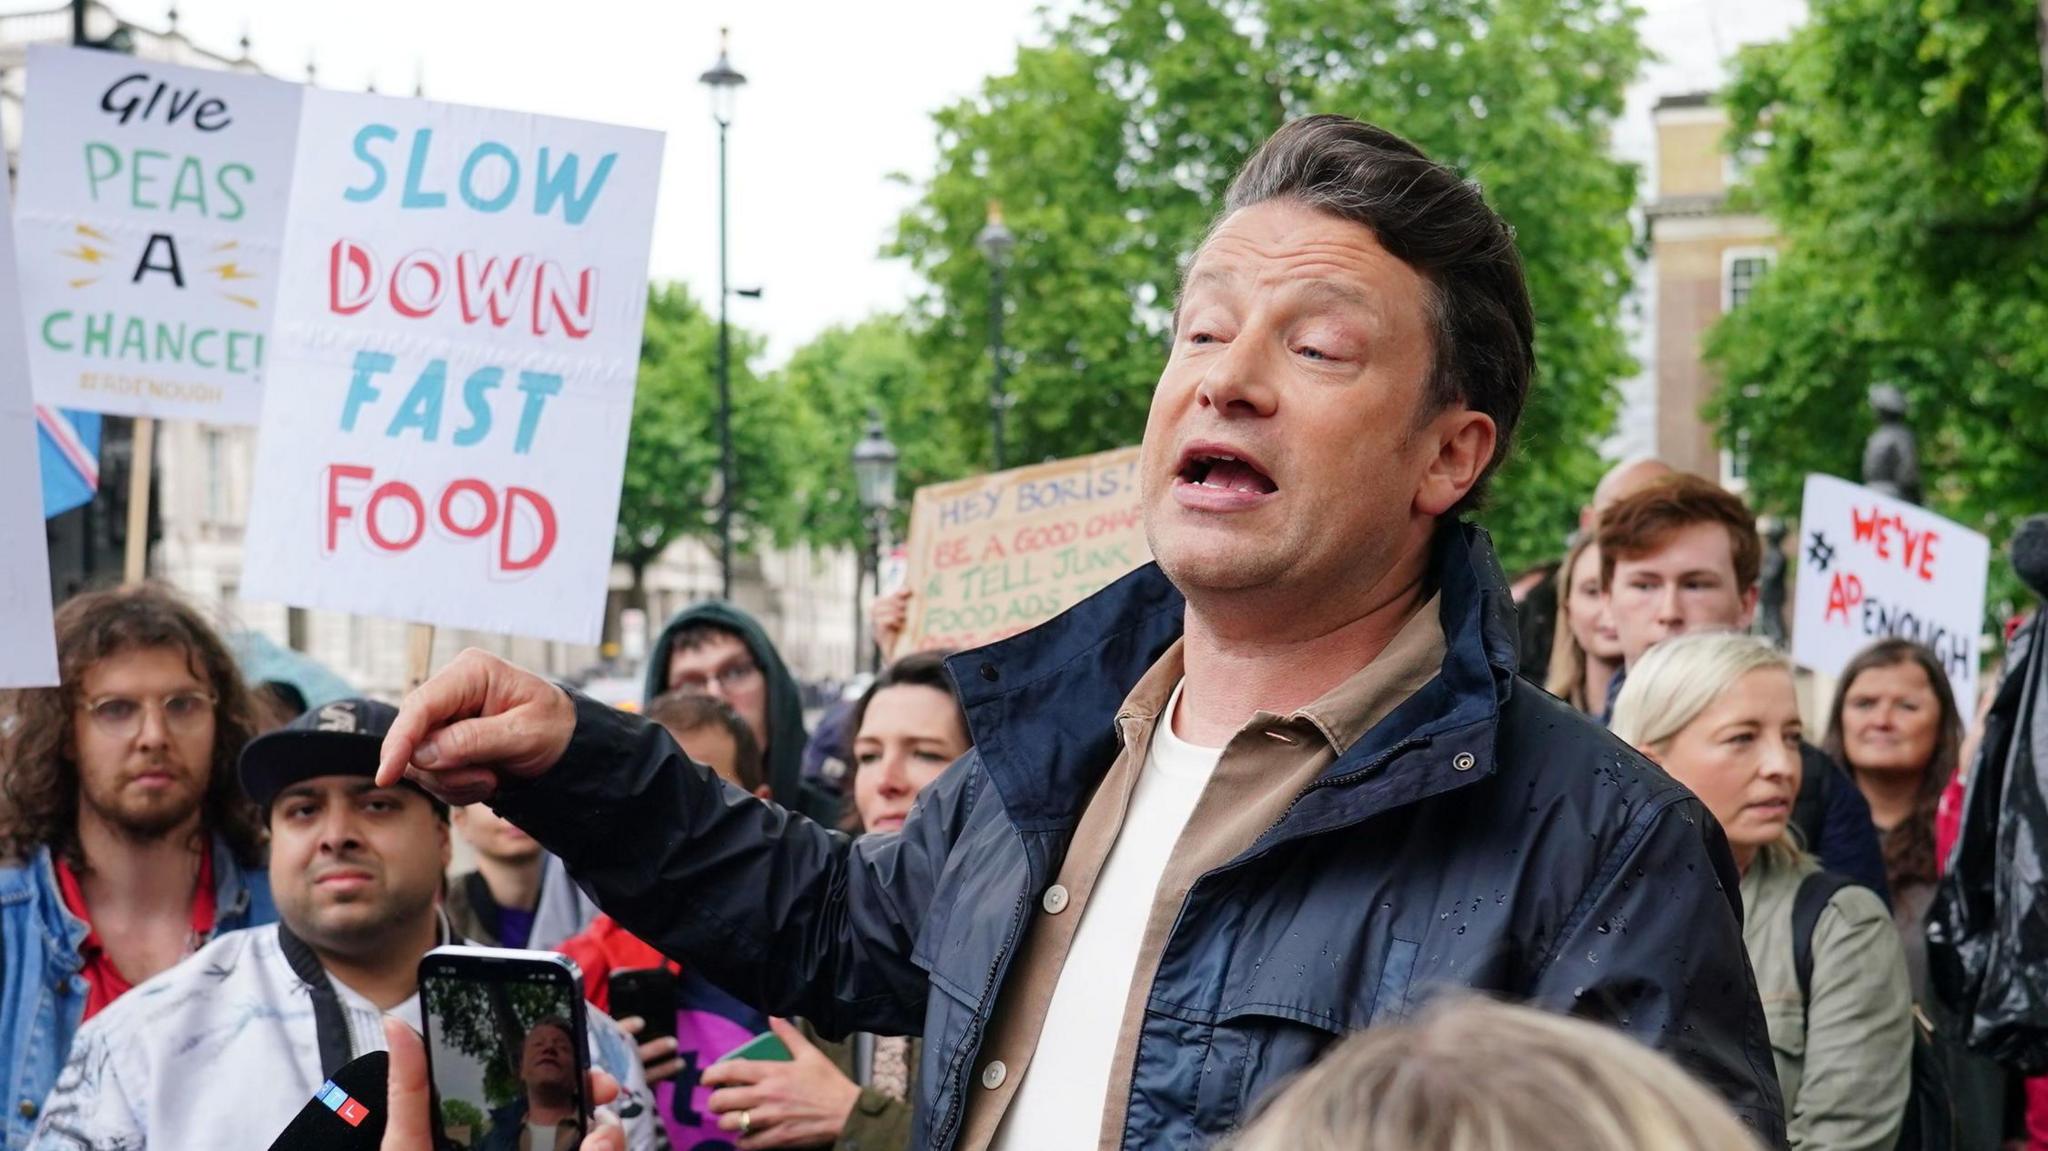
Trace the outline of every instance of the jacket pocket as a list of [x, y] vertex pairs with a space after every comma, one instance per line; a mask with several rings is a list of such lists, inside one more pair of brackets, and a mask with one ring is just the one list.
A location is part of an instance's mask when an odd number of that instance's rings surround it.
[[1282, 1086], [1348, 1034], [1406, 1018], [1420, 944], [1410, 940], [1389, 938], [1376, 978], [1369, 977], [1365, 988], [1332, 985], [1308, 986], [1290, 1003], [1249, 1003], [1218, 1014], [1197, 1089], [1197, 1119], [1202, 1131], [1215, 1134], [1241, 1125]]

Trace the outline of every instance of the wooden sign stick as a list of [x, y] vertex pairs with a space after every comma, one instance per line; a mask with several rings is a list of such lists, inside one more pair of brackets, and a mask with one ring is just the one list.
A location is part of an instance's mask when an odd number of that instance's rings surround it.
[[430, 674], [435, 628], [433, 624], [414, 623], [408, 626], [408, 648], [407, 691], [417, 688]]
[[155, 420], [147, 417], [137, 417], [133, 422], [132, 460], [129, 478], [123, 579], [128, 585], [140, 582], [146, 577], [148, 516], [152, 485]]

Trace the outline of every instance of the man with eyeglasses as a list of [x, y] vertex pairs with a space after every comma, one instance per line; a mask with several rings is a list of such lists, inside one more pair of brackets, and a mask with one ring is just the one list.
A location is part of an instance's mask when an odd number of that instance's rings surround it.
[[239, 787], [233, 766], [254, 731], [252, 703], [230, 654], [196, 610], [160, 586], [142, 585], [76, 596], [56, 613], [61, 685], [16, 693], [14, 727], [0, 756], [0, 940], [0, 1093], [7, 1151], [25, 1148], [79, 1026], [135, 985], [169, 968], [220, 933], [275, 921], [256, 814]]
[[803, 722], [801, 692], [762, 626], [748, 614], [725, 602], [709, 601], [684, 610], [671, 619], [651, 649], [647, 665], [643, 706], [669, 691], [713, 696], [731, 706], [748, 723], [761, 747], [772, 797], [779, 803], [825, 819], [836, 818], [841, 802], [830, 782], [802, 778], [802, 754], [808, 738]]

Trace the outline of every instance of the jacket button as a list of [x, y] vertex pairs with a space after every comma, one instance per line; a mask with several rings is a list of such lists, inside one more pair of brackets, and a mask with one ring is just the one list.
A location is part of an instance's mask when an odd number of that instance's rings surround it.
[[1453, 758], [1453, 766], [1455, 770], [1462, 772], [1471, 770], [1476, 764], [1476, 758], [1469, 752], [1460, 752]]
[[23, 1098], [18, 1105], [18, 1112], [22, 1117], [31, 1119], [36, 1117], [38, 1110], [38, 1106], [33, 1100]]
[[985, 662], [979, 666], [979, 674], [985, 681], [996, 682], [999, 678], [999, 671], [993, 663]]
[[1000, 1088], [1006, 1080], [1007, 1069], [1003, 1061], [998, 1060], [988, 1063], [981, 1074], [981, 1082], [985, 1089], [994, 1090]]
[[1062, 912], [1068, 905], [1070, 901], [1069, 893], [1064, 886], [1056, 884], [1046, 890], [1042, 900], [1042, 905], [1046, 913], [1056, 915]]

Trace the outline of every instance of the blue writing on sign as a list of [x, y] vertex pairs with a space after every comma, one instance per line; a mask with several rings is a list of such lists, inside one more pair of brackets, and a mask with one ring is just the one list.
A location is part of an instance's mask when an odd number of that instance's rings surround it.
[[[608, 151], [587, 167], [579, 153], [540, 146], [532, 167], [532, 212], [541, 218], [557, 211], [568, 225], [581, 225], [595, 206], [615, 165], [618, 153]], [[486, 139], [471, 146], [459, 168], [456, 190], [462, 203], [471, 210], [488, 214], [501, 213], [519, 200], [528, 172], [517, 151], [501, 142]], [[391, 124], [364, 124], [353, 137], [352, 154], [365, 170], [363, 182], [343, 189], [343, 199], [353, 203], [369, 203], [386, 194], [392, 176], [386, 159], [401, 134]], [[435, 151], [433, 128], [413, 129], [398, 207], [409, 210], [433, 210], [447, 207], [447, 190], [428, 186], [427, 171]]]
[[1135, 482], [1136, 462], [1120, 462], [1106, 467], [1041, 481], [1021, 481], [1017, 487], [1017, 514], [1051, 510], [1112, 498], [1129, 491]]

